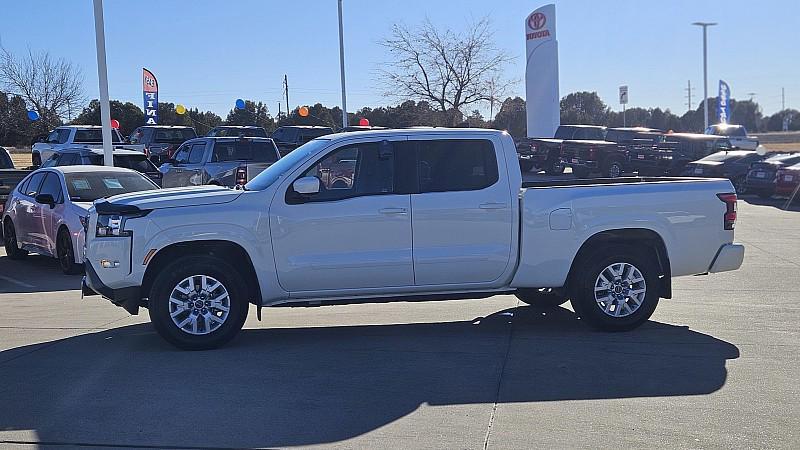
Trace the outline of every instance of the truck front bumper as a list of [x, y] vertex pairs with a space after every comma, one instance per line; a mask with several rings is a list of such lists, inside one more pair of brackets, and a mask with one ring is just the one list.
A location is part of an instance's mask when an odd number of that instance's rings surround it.
[[709, 270], [710, 273], [715, 273], [736, 270], [740, 268], [743, 262], [744, 254], [745, 250], [742, 244], [724, 244], [719, 250], [712, 263]]
[[82, 281], [82, 296], [100, 295], [110, 301], [114, 304], [123, 308], [131, 314], [137, 315], [139, 307], [142, 306], [141, 291], [140, 286], [134, 286], [117, 289], [113, 289], [105, 285], [100, 279], [92, 265], [87, 261], [85, 264], [85, 275]]

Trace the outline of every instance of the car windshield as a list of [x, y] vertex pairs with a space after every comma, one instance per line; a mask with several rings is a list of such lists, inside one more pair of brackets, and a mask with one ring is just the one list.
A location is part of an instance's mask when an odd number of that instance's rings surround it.
[[213, 137], [237, 137], [241, 136], [248, 137], [267, 137], [266, 131], [262, 128], [231, 128], [223, 127], [212, 130], [212, 131], [209, 135]]
[[270, 186], [277, 180], [290, 170], [305, 161], [309, 156], [314, 154], [329, 144], [330, 139], [318, 138], [307, 143], [299, 147], [267, 168], [245, 185], [245, 190], [263, 190]]
[[189, 128], [175, 129], [165, 129], [155, 128], [154, 133], [153, 142], [158, 143], [163, 143], [180, 144], [187, 140], [197, 137], [193, 129]]
[[65, 173], [65, 179], [71, 201], [78, 202], [91, 202], [101, 198], [109, 197], [120, 194], [134, 192], [158, 189], [156, 185], [143, 175], [135, 172], [93, 172], [89, 173]]
[[[76, 130], [75, 136], [73, 142], [76, 143], [102, 143], [102, 129], [98, 128], [93, 128], [91, 129], [80, 129]], [[112, 129], [112, 142], [117, 143], [121, 142], [120, 136], [117, 131]]]
[[[141, 155], [114, 155], [113, 159], [114, 163], [114, 166], [130, 169], [140, 172], [154, 172], [158, 170], [156, 166], [143, 154]], [[92, 155], [90, 158], [91, 164], [100, 166], [104, 164], [102, 155]]]

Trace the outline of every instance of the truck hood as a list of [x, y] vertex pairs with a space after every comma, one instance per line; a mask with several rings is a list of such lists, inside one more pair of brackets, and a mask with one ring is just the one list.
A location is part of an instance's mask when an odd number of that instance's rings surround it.
[[232, 201], [239, 197], [243, 191], [235, 190], [218, 186], [195, 186], [164, 189], [123, 194], [111, 197], [106, 202], [116, 207], [133, 207], [142, 210], [147, 210], [191, 206], [209, 205], [227, 203]]

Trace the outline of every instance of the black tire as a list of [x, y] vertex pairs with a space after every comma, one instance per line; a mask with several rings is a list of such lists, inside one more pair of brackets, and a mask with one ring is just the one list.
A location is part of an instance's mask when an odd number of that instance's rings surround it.
[[[160, 270], [154, 281], [148, 296], [148, 307], [150, 319], [159, 335], [176, 347], [187, 350], [203, 350], [217, 348], [232, 340], [240, 331], [247, 316], [249, 305], [244, 281], [240, 273], [225, 260], [211, 256], [186, 256], [177, 259]], [[176, 286], [184, 279], [202, 275], [209, 276], [219, 281], [228, 292], [229, 310], [227, 318], [215, 329], [205, 334], [192, 334], [179, 328], [170, 315], [170, 298]]]
[[579, 167], [573, 167], [572, 172], [575, 177], [581, 179], [588, 178], [589, 174], [590, 173], [588, 169]]
[[545, 164], [545, 173], [548, 175], [560, 175], [564, 173], [565, 169], [565, 165], [561, 161], [561, 160], [556, 158], [556, 159], [547, 160]]
[[56, 246], [56, 255], [63, 273], [69, 275], [76, 275], [84, 272], [84, 268], [83, 264], [75, 263], [75, 257], [74, 250], [70, 234], [66, 229], [62, 228], [57, 235]]
[[605, 164], [603, 171], [603, 176], [610, 178], [617, 178], [623, 176], [623, 164], [620, 160], [612, 159]]
[[21, 260], [28, 256], [28, 252], [24, 249], [20, 249], [17, 241], [15, 227], [11, 219], [6, 219], [4, 223], [3, 236], [5, 252], [8, 257], [13, 260]]
[[[607, 331], [626, 331], [636, 328], [649, 319], [655, 310], [659, 300], [659, 271], [654, 256], [645, 253], [632, 246], [626, 245], [610, 245], [601, 248], [585, 256], [578, 264], [571, 287], [571, 302], [574, 310], [591, 327]], [[595, 296], [596, 283], [606, 284], [598, 277], [609, 267], [620, 263], [627, 264], [637, 269], [642, 276], [645, 290], [640, 298], [640, 306], [633, 308], [635, 301], [627, 292], [618, 292], [623, 300], [612, 298], [612, 290], [598, 291], [597, 295], [601, 298], [607, 292], [609, 301], [601, 303]], [[625, 282], [626, 277], [621, 280], [620, 290], [624, 290], [626, 285], [634, 291], [642, 287], [641, 282], [631, 285]], [[609, 280], [609, 286], [614, 286], [615, 280]], [[619, 311], [620, 317], [613, 317], [615, 311]], [[628, 269], [622, 268], [627, 273]]]
[[524, 173], [529, 172], [533, 169], [534, 165], [533, 162], [529, 161], [525, 161], [521, 160], [520, 162], [519, 160], [520, 170]]
[[522, 288], [515, 291], [515, 296], [521, 301], [529, 305], [544, 308], [552, 308], [557, 307], [565, 303], [570, 300], [560, 293], [551, 288]]

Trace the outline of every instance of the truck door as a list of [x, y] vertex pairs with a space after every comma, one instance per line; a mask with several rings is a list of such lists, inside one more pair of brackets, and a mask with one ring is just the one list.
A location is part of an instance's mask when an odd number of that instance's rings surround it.
[[496, 153], [495, 146], [501, 148], [501, 143], [486, 139], [429, 139], [422, 137], [408, 141], [417, 143], [419, 192], [411, 196], [414, 263], [415, 281], [417, 285], [436, 285], [492, 282], [502, 275], [510, 261], [514, 220], [511, 193], [504, 159]]
[[[410, 194], [397, 188], [401, 181], [395, 175], [394, 141], [405, 140], [405, 136], [399, 136], [388, 141], [349, 143], [332, 150], [306, 165], [302, 171], [287, 178], [280, 187], [272, 203], [269, 216], [274, 256], [280, 285], [298, 297], [313, 295], [310, 291], [361, 289], [414, 286], [413, 274]], [[320, 181], [320, 193], [301, 196], [291, 186], [298, 178], [317, 177]]]

